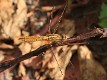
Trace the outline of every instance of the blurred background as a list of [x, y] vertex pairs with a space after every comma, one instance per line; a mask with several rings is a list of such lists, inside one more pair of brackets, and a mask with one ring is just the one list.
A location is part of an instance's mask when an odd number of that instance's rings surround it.
[[[50, 43], [49, 41], [44, 41], [26, 42], [22, 42], [18, 41], [17, 37], [20, 36], [44, 36], [48, 34], [56, 34], [54, 33], [64, 36], [68, 37], [67, 38], [86, 33], [87, 32], [98, 27], [93, 24], [97, 24], [101, 26], [100, 28], [106, 28], [107, 26], [107, 0], [54, 0], [0, 0], [0, 62], [11, 60], [35, 50], [41, 46]], [[0, 80], [107, 80], [107, 38], [102, 38], [94, 37], [96, 38], [91, 38], [83, 42], [87, 42], [89, 44], [85, 44], [81, 45], [75, 44], [71, 46], [65, 45], [66, 46], [53, 47], [45, 52], [44, 51], [43, 55], [33, 57], [23, 61], [12, 67], [0, 73]], [[65, 8], [67, 3], [67, 7], [63, 15], [61, 15], [64, 10], [64, 6]], [[57, 20], [62, 16], [61, 21]], [[49, 29], [50, 26], [50, 31]]]

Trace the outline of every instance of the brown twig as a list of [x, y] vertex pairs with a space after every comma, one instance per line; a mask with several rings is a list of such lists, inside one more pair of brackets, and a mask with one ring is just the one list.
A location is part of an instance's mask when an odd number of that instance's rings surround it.
[[[94, 29], [91, 31], [86, 33], [72, 38], [64, 39], [60, 41], [51, 43], [52, 44], [48, 44], [41, 46], [37, 49], [27, 54], [21, 56], [15, 59], [3, 62], [0, 63], [0, 72], [1, 72], [13, 66], [22, 61], [32, 57], [35, 56], [37, 56], [41, 54], [50, 48], [53, 47], [61, 46], [62, 44], [62, 46], [65, 45], [69, 45], [70, 43], [70, 45], [78, 43], [78, 41], [80, 41], [88, 39], [92, 37], [98, 36], [99, 34], [100, 37], [103, 36], [104, 33], [105, 33], [107, 29], [97, 28], [95, 29]], [[107, 37], [107, 36], [105, 36], [103, 37]]]
[[103, 35], [106, 31], [103, 30], [105, 29], [97, 28], [95, 29], [94, 29], [91, 31], [87, 33], [83, 34], [80, 35], [73, 38], [67, 39], [67, 42], [71, 43], [83, 40], [88, 39], [92, 37], [98, 36], [99, 34], [99, 36]]

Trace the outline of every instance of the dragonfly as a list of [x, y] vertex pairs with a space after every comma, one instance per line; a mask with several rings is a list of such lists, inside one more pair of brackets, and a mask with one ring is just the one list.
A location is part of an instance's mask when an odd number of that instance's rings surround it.
[[[34, 56], [37, 56], [42, 55], [43, 52], [45, 52], [52, 47], [54, 47], [66, 45], [70, 45], [79, 44], [77, 43], [81, 44], [85, 41], [83, 40], [86, 40], [92, 37], [98, 36], [105, 37], [103, 36], [107, 37], [105, 34], [105, 33], [107, 30], [105, 29], [100, 28], [96, 28], [86, 33], [73, 37], [67, 38], [63, 38], [61, 35], [57, 34], [49, 34], [45, 36], [35, 36], [37, 37], [33, 36], [27, 36], [27, 37], [25, 36], [19, 37], [19, 41], [20, 39], [23, 43], [23, 41], [28, 42], [42, 40], [47, 40], [52, 41], [52, 43], [43, 45], [44, 46], [41, 46], [35, 50], [30, 52], [27, 54], [21, 56], [15, 59], [6, 61], [5, 62], [1, 62], [0, 65], [0, 72], [1, 72], [13, 66], [22, 61], [30, 58]], [[60, 22], [60, 20], [61, 20], [66, 8], [67, 7], [65, 7], [60, 17], [59, 18], [58, 22]], [[33, 41], [32, 39], [33, 37]]]

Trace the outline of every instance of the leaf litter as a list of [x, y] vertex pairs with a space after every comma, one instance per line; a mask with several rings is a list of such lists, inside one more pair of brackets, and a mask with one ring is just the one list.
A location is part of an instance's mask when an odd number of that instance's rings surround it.
[[[102, 65], [102, 63], [96, 60], [95, 61], [95, 56], [94, 56], [92, 51], [86, 46], [82, 45], [74, 45], [72, 46], [65, 46], [53, 47], [49, 50], [48, 50], [42, 55], [25, 60], [18, 64], [10, 68], [5, 71], [0, 73], [0, 80], [13, 80], [15, 79], [28, 80], [32, 79], [37, 80], [46, 80], [46, 79], [50, 80], [54, 79], [55, 80], [69, 80], [73, 79], [82, 80], [107, 80], [107, 76], [106, 71]], [[57, 1], [53, 1], [53, 5], [48, 3], [49, 0], [47, 2], [43, 2], [49, 7], [45, 7], [45, 6], [42, 1], [38, 0], [0, 0], [0, 38], [2, 41], [0, 47], [0, 61], [4, 61], [17, 58], [18, 57], [36, 49], [42, 45], [49, 43], [48, 41], [39, 41], [30, 43], [26, 42], [27, 43], [21, 43], [17, 41], [16, 37], [24, 35], [25, 36], [34, 35], [38, 35], [42, 34], [45, 35], [48, 30], [49, 29], [45, 26], [48, 24], [48, 18], [50, 17], [49, 12], [50, 11], [51, 11], [54, 4], [55, 3], [56, 10], [55, 11], [62, 9], [64, 1], [59, 2]], [[94, 15], [94, 19], [96, 23], [97, 21], [95, 14], [81, 17], [77, 18], [71, 18], [69, 14], [73, 14], [72, 12], [76, 10], [80, 10], [76, 7], [74, 5], [78, 6], [83, 5], [88, 3], [87, 1], [83, 4], [82, 4], [80, 0], [77, 0], [77, 2], [72, 4], [74, 8], [71, 8], [70, 4], [70, 0], [67, 1], [69, 1], [69, 5], [67, 9], [67, 11], [59, 26], [57, 30], [58, 34], [63, 34], [67, 37], [70, 37], [77, 33], [77, 34], [83, 32], [88, 29], [85, 27], [92, 23], [92, 18], [91, 21], [89, 17]], [[12, 45], [9, 41], [10, 40], [14, 40], [13, 41]], [[44, 28], [45, 32], [40, 31]], [[54, 29], [54, 26], [50, 28]], [[81, 27], [85, 29], [81, 30]], [[52, 14], [56, 15], [54, 12]], [[80, 25], [79, 27], [77, 26]]]

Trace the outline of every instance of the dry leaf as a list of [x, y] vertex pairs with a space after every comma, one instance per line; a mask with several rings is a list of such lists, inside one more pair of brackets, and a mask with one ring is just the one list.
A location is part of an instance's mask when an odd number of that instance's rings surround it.
[[19, 66], [18, 73], [19, 76], [25, 76], [26, 74], [26, 70], [22, 62], [21, 62]]
[[85, 46], [80, 46], [78, 51], [79, 55], [80, 66], [81, 76], [80, 80], [106, 80], [107, 79], [107, 75], [105, 71], [105, 70], [101, 64], [94, 60], [93, 55], [92, 57], [92, 52]]

